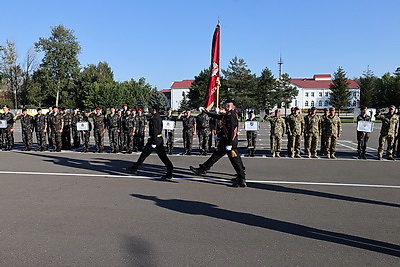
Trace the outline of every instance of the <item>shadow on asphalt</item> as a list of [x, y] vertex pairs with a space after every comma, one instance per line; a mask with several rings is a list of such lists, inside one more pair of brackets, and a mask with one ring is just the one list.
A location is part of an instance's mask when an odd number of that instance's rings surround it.
[[196, 215], [201, 215], [251, 226], [257, 227], [312, 239], [324, 241], [357, 248], [394, 256], [400, 258], [400, 246], [395, 244], [380, 241], [341, 233], [329, 231], [297, 224], [274, 219], [267, 218], [257, 215], [227, 210], [220, 208], [216, 205], [204, 202], [175, 199], [161, 199], [155, 196], [149, 196], [138, 194], [129, 194], [133, 197], [154, 202], [154, 204], [160, 207], [185, 214]]
[[400, 208], [400, 204], [384, 202], [354, 197], [335, 194], [304, 189], [292, 188], [270, 184], [266, 184], [247, 182], [248, 187], [253, 188], [271, 191], [278, 192], [286, 193], [299, 194], [318, 197], [332, 199], [361, 203], [386, 206]]

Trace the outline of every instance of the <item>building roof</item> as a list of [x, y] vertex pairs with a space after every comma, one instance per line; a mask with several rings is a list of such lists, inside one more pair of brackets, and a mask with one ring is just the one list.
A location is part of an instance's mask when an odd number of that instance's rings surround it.
[[[309, 78], [291, 79], [291, 83], [297, 86], [302, 88], [313, 89], [329, 89], [332, 82], [330, 74], [320, 74], [318, 75], [314, 75], [314, 77], [313, 78]], [[352, 80], [348, 80], [349, 84], [349, 88], [353, 89], [358, 88], [356, 89], [360, 88], [360, 87], [356, 81]]]
[[171, 91], [171, 89], [164, 89], [160, 91], [163, 93], [170, 93]]
[[190, 85], [195, 81], [193, 80], [183, 80], [181, 81], [177, 81], [173, 82], [173, 83], [171, 87], [171, 89], [188, 89], [192, 86]]

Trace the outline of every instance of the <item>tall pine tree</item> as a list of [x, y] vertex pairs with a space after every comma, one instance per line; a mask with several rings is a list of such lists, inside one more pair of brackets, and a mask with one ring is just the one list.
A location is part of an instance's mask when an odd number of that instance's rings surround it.
[[330, 86], [331, 93], [330, 98], [330, 104], [337, 109], [339, 114], [341, 109], [345, 107], [348, 107], [350, 103], [351, 92], [349, 90], [349, 82], [346, 76], [344, 69], [340, 66], [334, 74], [334, 78], [331, 83]]

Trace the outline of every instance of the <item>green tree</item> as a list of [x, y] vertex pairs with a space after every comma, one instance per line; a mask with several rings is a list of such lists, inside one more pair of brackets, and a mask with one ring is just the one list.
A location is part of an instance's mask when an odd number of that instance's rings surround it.
[[198, 75], [194, 77], [194, 80], [189, 90], [188, 97], [189, 105], [192, 107], [200, 107], [204, 105], [205, 94], [207, 89], [208, 84], [211, 73], [211, 69], [204, 69]]
[[376, 101], [377, 107], [386, 107], [392, 104], [392, 92], [393, 78], [389, 72], [386, 72], [377, 82], [377, 88]]
[[374, 74], [372, 70], [368, 69], [357, 81], [360, 86], [360, 105], [363, 106], [370, 107], [374, 106], [374, 97], [376, 94], [376, 86], [377, 78]]
[[346, 76], [346, 74], [343, 68], [342, 67], [338, 67], [337, 71], [334, 73], [334, 77], [330, 86], [331, 93], [330, 98], [330, 104], [337, 109], [338, 109], [338, 113], [340, 113], [340, 109], [349, 106], [350, 102], [351, 93], [349, 90], [349, 82]]
[[14, 100], [14, 108], [18, 108], [18, 99], [21, 92], [23, 81], [23, 71], [21, 67], [17, 62], [18, 58], [18, 55], [15, 42], [7, 40], [5, 46], [0, 46], [0, 69], [3, 75], [3, 79], [5, 79], [7, 88], [13, 96]]
[[153, 88], [150, 93], [149, 107], [156, 106], [160, 109], [158, 110], [160, 113], [164, 113], [167, 109], [168, 106], [166, 97], [165, 96], [162, 92], [158, 91], [157, 88]]
[[284, 103], [285, 111], [285, 117], [286, 115], [286, 109], [289, 108], [289, 105], [298, 94], [298, 90], [295, 86], [291, 85], [291, 79], [289, 75], [290, 74], [284, 73], [279, 78], [275, 80], [275, 85], [274, 83], [276, 99], [278, 100], [278, 106], [282, 103]]
[[246, 108], [254, 108], [255, 100], [255, 90], [257, 86], [256, 77], [247, 66], [244, 59], [239, 59], [235, 56], [230, 62], [227, 70], [222, 70], [225, 80], [225, 85], [228, 91], [226, 96], [234, 98], [236, 102], [236, 106], [244, 112]]
[[[46, 70], [50, 79], [48, 82], [49, 89], [51, 90], [49, 94], [54, 95], [56, 107], [60, 102], [60, 96], [62, 95], [64, 99], [61, 99], [61, 101], [67, 100], [69, 96], [68, 92], [71, 88], [71, 81], [75, 79], [79, 73], [79, 68], [80, 64], [78, 58], [78, 54], [80, 53], [81, 49], [80, 45], [75, 36], [73, 30], [65, 28], [62, 24], [52, 28], [50, 38], [39, 38], [39, 41], [35, 43], [35, 47], [38, 52], [44, 52], [44, 56], [40, 65], [40, 67]], [[66, 94], [60, 94], [64, 89]]]
[[272, 73], [270, 69], [266, 68], [262, 71], [262, 72], [260, 77], [257, 78], [257, 82], [258, 81], [255, 93], [255, 98], [257, 105], [256, 104], [256, 109], [261, 110], [272, 109], [274, 106], [279, 104], [279, 99], [277, 98], [278, 94], [275, 87], [275, 80]]

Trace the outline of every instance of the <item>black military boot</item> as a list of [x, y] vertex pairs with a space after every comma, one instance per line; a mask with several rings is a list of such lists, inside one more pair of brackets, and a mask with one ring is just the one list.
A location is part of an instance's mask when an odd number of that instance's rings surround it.
[[190, 166], [190, 170], [195, 174], [199, 176], [204, 175], [207, 173], [206, 169], [200, 164], [199, 168], [196, 168], [192, 166]]

